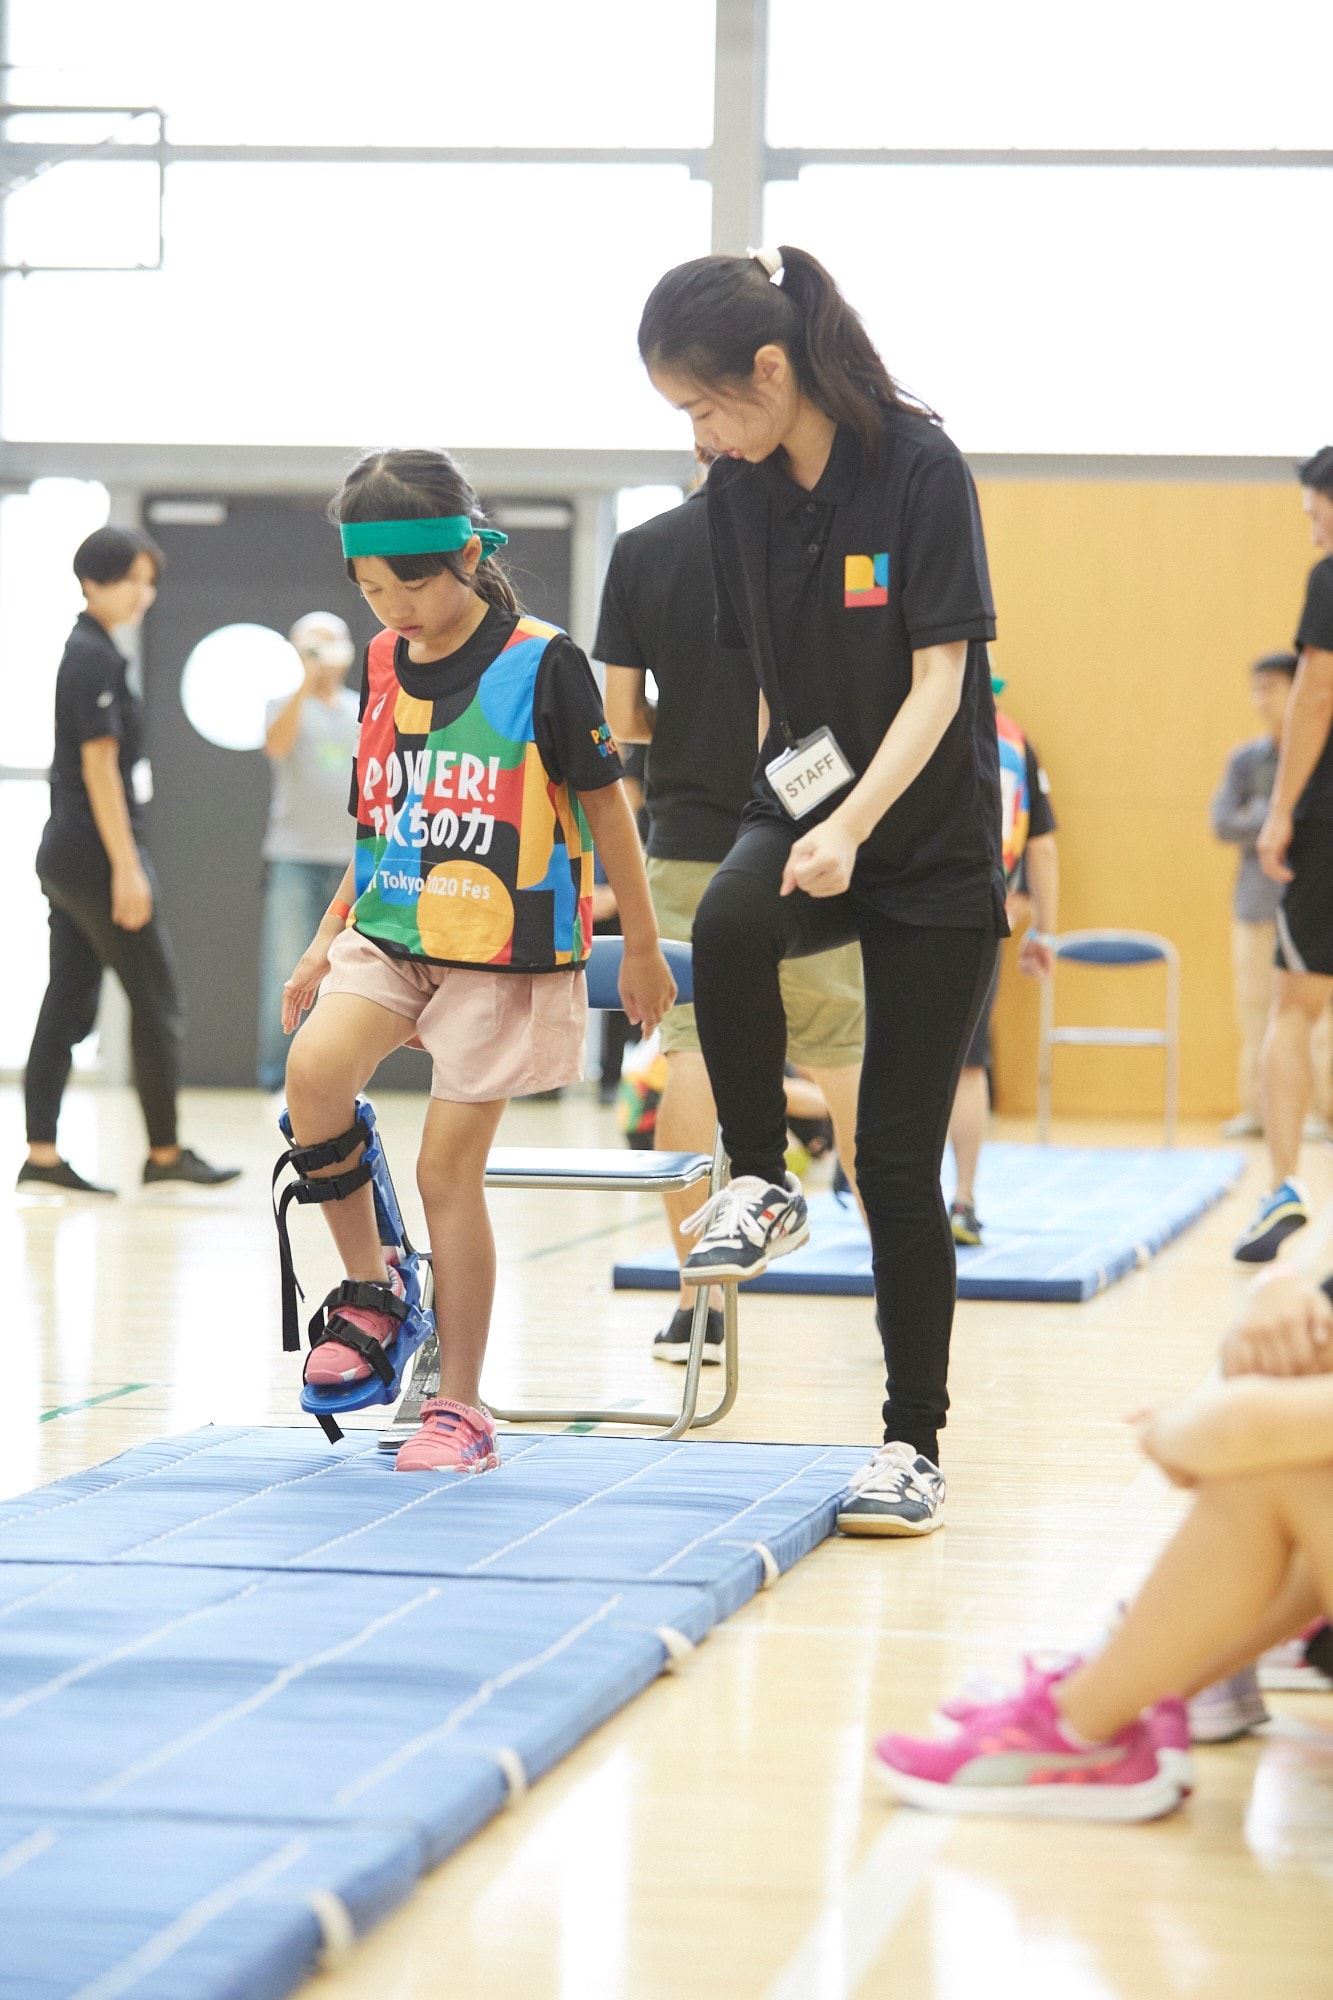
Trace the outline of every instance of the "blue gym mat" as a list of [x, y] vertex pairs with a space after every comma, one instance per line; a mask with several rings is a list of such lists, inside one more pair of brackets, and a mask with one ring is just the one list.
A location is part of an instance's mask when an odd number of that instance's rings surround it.
[[347, 1941], [408, 1894], [419, 1873], [446, 1856], [748, 1598], [832, 1531], [838, 1498], [865, 1449], [688, 1443], [580, 1436], [505, 1435], [502, 1471], [473, 1480], [397, 1474], [366, 1432], [330, 1446], [317, 1430], [211, 1429], [150, 1444], [0, 1507], [0, 2000], [106, 2000], [123, 1993], [160, 2000], [277, 2000], [316, 1967], [321, 1951]]
[[[1245, 1153], [1218, 1149], [1117, 1149], [1042, 1147], [996, 1143], [983, 1149], [976, 1198], [985, 1237], [982, 1247], [957, 1251], [959, 1298], [1071, 1303], [1087, 1300], [1157, 1253], [1225, 1194], [1247, 1165]], [[869, 1241], [858, 1211], [829, 1193], [810, 1199], [811, 1242], [745, 1285], [746, 1292], [873, 1296]], [[679, 1275], [670, 1251], [662, 1248], [614, 1265], [615, 1288], [675, 1290]], [[952, 1160], [944, 1176], [946, 1200], [952, 1193]]]

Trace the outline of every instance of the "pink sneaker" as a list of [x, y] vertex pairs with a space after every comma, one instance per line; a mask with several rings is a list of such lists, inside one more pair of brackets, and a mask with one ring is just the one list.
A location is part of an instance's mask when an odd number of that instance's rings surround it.
[[422, 1427], [402, 1444], [394, 1466], [402, 1472], [430, 1471], [472, 1474], [498, 1469], [501, 1459], [494, 1422], [485, 1411], [445, 1398], [433, 1398], [422, 1404]]
[[[1144, 1713], [1144, 1720], [1163, 1766], [1175, 1774], [1183, 1796], [1189, 1796], [1194, 1788], [1190, 1717], [1182, 1700], [1167, 1696]], [[983, 1710], [1016, 1698], [1017, 1690], [993, 1677], [979, 1676], [966, 1682], [959, 1694], [940, 1704], [935, 1716], [943, 1734], [955, 1735]], [[1049, 1688], [1084, 1663], [1078, 1654], [1046, 1656], [1051, 1664], [1043, 1665], [1042, 1656], [1024, 1655], [1022, 1689]]]
[[[311, 1349], [306, 1361], [303, 1380], [312, 1386], [335, 1387], [368, 1379], [373, 1372], [369, 1363], [355, 1348], [334, 1339], [322, 1341]], [[337, 1317], [377, 1340], [387, 1351], [398, 1338], [399, 1323], [391, 1314], [356, 1305], [338, 1305], [330, 1317]], [[389, 1286], [398, 1298], [406, 1297], [403, 1280], [397, 1269], [389, 1268]]]
[[1328, 1671], [1329, 1621], [1321, 1617], [1313, 1622], [1294, 1638], [1265, 1652], [1258, 1661], [1258, 1682], [1261, 1689], [1272, 1691], [1327, 1691], [1333, 1687], [1333, 1672]]
[[1183, 1796], [1177, 1778], [1163, 1762], [1146, 1719], [1133, 1722], [1107, 1742], [1087, 1747], [1070, 1739], [1046, 1686], [1036, 1682], [1013, 1699], [976, 1713], [949, 1741], [888, 1735], [875, 1744], [875, 1762], [884, 1781], [897, 1798], [929, 1810], [1124, 1821], [1149, 1820], [1175, 1810]]

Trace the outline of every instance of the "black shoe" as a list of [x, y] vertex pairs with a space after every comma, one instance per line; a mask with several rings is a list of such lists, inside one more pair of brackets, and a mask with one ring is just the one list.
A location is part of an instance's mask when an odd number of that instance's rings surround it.
[[169, 1164], [158, 1163], [149, 1158], [145, 1164], [142, 1178], [145, 1185], [170, 1182], [183, 1182], [206, 1186], [222, 1185], [238, 1178], [242, 1170], [238, 1168], [216, 1168], [208, 1164], [189, 1148], [182, 1148], [176, 1160]]
[[20, 1169], [15, 1185], [19, 1188], [29, 1185], [105, 1197], [115, 1197], [117, 1190], [88, 1182], [64, 1159], [51, 1166], [40, 1165], [27, 1160]]
[[[654, 1359], [683, 1364], [688, 1363], [693, 1312], [683, 1308], [676, 1311], [668, 1325], [655, 1336], [652, 1349]], [[721, 1361], [724, 1344], [724, 1317], [721, 1310], [710, 1308], [707, 1317], [707, 1328], [702, 1359], [703, 1365], [717, 1365]]]

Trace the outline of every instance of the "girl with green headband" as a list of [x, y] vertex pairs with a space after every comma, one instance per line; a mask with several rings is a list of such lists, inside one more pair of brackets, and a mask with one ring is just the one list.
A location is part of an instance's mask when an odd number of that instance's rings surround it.
[[[429, 1052], [434, 1071], [417, 1172], [433, 1254], [441, 1391], [423, 1406], [421, 1430], [399, 1450], [399, 1469], [484, 1472], [500, 1463], [494, 1424], [478, 1400], [495, 1283], [495, 1250], [483, 1193], [486, 1159], [507, 1099], [572, 1083], [582, 1075], [588, 1001], [580, 968], [590, 946], [593, 840], [621, 910], [625, 941], [621, 994], [627, 1015], [649, 1034], [675, 998], [674, 982], [660, 952], [635, 823], [621, 785], [622, 770], [586, 657], [560, 629], [523, 615], [497, 556], [505, 535], [482, 525], [476, 495], [443, 451], [375, 452], [355, 466], [332, 505], [348, 573], [384, 628], [366, 651], [351, 802], [356, 856], [327, 915], [284, 989], [284, 1026], [289, 1032], [315, 1007], [291, 1046], [287, 1071], [288, 1110], [303, 1179], [346, 1178], [362, 1156], [355, 1129], [355, 1101], [390, 1051], [409, 1042]], [[392, 1363], [405, 1297], [402, 1276], [384, 1261], [369, 1184], [322, 1205], [347, 1273], [330, 1317], [313, 1335], [304, 1380], [322, 1393], [355, 1388]]]

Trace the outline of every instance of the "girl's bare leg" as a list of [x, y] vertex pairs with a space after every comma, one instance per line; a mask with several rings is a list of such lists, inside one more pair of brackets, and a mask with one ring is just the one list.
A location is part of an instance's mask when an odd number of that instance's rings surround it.
[[1253, 1664], [1269, 1648], [1290, 1639], [1321, 1615], [1323, 1608], [1314, 1578], [1305, 1557], [1299, 1552], [1293, 1557], [1279, 1594], [1265, 1610], [1256, 1625], [1199, 1670], [1192, 1683], [1181, 1691], [1186, 1699]]
[[[296, 1144], [309, 1147], [338, 1136], [352, 1125], [357, 1095], [363, 1090], [381, 1061], [413, 1034], [413, 1023], [366, 999], [339, 993], [324, 995], [292, 1042], [286, 1073], [287, 1105]], [[349, 1279], [384, 1283], [387, 1271], [375, 1217], [372, 1191], [368, 1183], [345, 1198], [320, 1205]], [[358, 1146], [345, 1160], [310, 1173], [311, 1180], [346, 1174], [361, 1158], [365, 1146]]]
[[480, 1377], [489, 1331], [496, 1276], [495, 1246], [484, 1191], [485, 1162], [506, 1102], [459, 1104], [431, 1099], [418, 1164], [418, 1182], [430, 1238], [435, 1284], [435, 1311], [440, 1350], [440, 1395], [473, 1407], [479, 1404]]
[[1235, 1647], [1237, 1633], [1254, 1634], [1285, 1597], [1295, 1551], [1304, 1552], [1321, 1605], [1333, 1604], [1333, 1468], [1321, 1467], [1209, 1482], [1201, 1486], [1191, 1512], [1168, 1546], [1103, 1652], [1056, 1685], [1052, 1698], [1077, 1735], [1096, 1741], [1110, 1737], [1156, 1700], [1196, 1690]]

